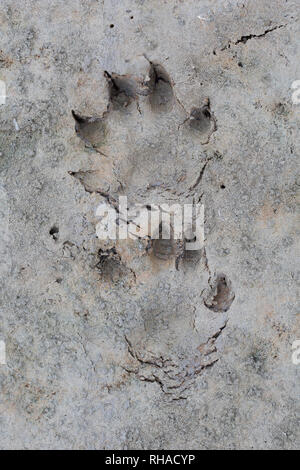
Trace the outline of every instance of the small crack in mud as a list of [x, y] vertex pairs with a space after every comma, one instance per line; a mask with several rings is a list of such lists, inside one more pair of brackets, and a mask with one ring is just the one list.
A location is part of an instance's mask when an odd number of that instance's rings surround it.
[[238, 40], [234, 43], [236, 45], [241, 43], [246, 44], [248, 40], [250, 40], [256, 38], [260, 38], [264, 37], [269, 33], [287, 26], [287, 24], [283, 24], [285, 25], [279, 25], [272, 28], [268, 29], [263, 33], [258, 35], [254, 34], [243, 36]]
[[203, 166], [197, 178], [197, 179], [193, 185], [189, 188], [189, 192], [190, 192], [196, 189], [201, 182], [203, 178], [204, 174], [208, 164], [211, 159], [211, 158], [207, 160]]
[[270, 33], [277, 30], [285, 27], [289, 25], [287, 24], [283, 24], [281, 25], [277, 25], [264, 31], [263, 33], [259, 34], [251, 34], [243, 36], [239, 39], [234, 42], [230, 41], [227, 45], [220, 49], [222, 51], [229, 49], [232, 45], [245, 44], [250, 40], [253, 39], [258, 39], [264, 37]]

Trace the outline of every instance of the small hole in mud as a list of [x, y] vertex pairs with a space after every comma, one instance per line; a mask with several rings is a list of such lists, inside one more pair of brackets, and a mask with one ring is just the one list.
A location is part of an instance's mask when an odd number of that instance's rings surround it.
[[242, 68], [243, 68], [243, 63], [242, 62], [238, 62], [238, 66]]
[[59, 228], [56, 226], [52, 226], [49, 232], [49, 233], [55, 241], [59, 239], [58, 238]]
[[220, 187], [221, 189], [225, 189], [227, 187], [223, 184], [221, 184]]
[[114, 28], [114, 24], [110, 24], [110, 28]]
[[134, 16], [131, 16], [130, 18], [131, 20], [134, 19]]

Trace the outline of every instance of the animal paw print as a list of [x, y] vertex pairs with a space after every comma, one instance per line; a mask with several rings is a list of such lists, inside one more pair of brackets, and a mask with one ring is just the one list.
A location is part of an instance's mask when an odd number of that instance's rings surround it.
[[[76, 133], [86, 148], [95, 153], [93, 168], [70, 172], [83, 186], [87, 192], [101, 194], [109, 205], [116, 207], [119, 195], [126, 195], [129, 207], [138, 203], [152, 211], [150, 204], [178, 204], [200, 202], [203, 176], [209, 161], [208, 147], [218, 127], [209, 98], [196, 99], [193, 107], [188, 111], [176, 96], [173, 81], [164, 66], [146, 58], [144, 72], [141, 76], [122, 75], [109, 71], [104, 72], [108, 93], [108, 104], [104, 114], [97, 116], [85, 116], [77, 111], [73, 111]], [[124, 369], [142, 381], [156, 382], [170, 400], [185, 399], [196, 378], [219, 360], [217, 341], [227, 324], [226, 313], [235, 298], [229, 279], [224, 275], [219, 275], [212, 281], [205, 250], [185, 251], [185, 242], [195, 242], [191, 233], [185, 240], [178, 242], [172, 238], [166, 239], [116, 241], [112, 246], [99, 248], [97, 268], [101, 276], [117, 288], [118, 299], [122, 298], [122, 290], [118, 288], [125, 278], [130, 278], [131, 286], [140, 287], [139, 302], [134, 324], [129, 326], [129, 334], [126, 340], [129, 355], [124, 362]], [[208, 330], [199, 332], [195, 325], [196, 311], [203, 306], [212, 323]], [[135, 256], [132, 245], [144, 242], [142, 253]], [[209, 271], [209, 290], [200, 289], [201, 275], [206, 283]], [[161, 295], [158, 283], [171, 286], [168, 295], [164, 289]], [[182, 307], [180, 301], [186, 296], [186, 304]], [[170, 352], [170, 344], [176, 344], [174, 350]], [[181, 276], [180, 284], [174, 276]]]
[[[216, 120], [211, 109], [209, 98], [204, 98], [188, 112], [175, 95], [173, 82], [165, 68], [161, 64], [145, 59], [145, 70], [143, 76], [119, 75], [113, 72], [103, 72], [108, 86], [108, 103], [106, 111], [100, 116], [83, 116], [78, 112], [72, 111], [75, 122], [75, 131], [86, 147], [100, 154], [103, 158], [96, 161], [93, 168], [69, 173], [81, 182], [88, 192], [96, 192], [115, 200], [123, 193], [127, 196], [129, 204], [163, 203], [173, 201], [183, 203], [191, 200], [197, 190], [207, 163], [205, 147], [209, 142], [212, 135], [217, 129]], [[174, 243], [165, 250], [165, 243], [158, 241], [152, 251], [162, 258], [172, 256], [177, 259], [176, 266], [183, 256], [178, 244]]]
[[[175, 96], [172, 80], [163, 66], [153, 62], [149, 62], [143, 78], [109, 72], [104, 73], [108, 86], [109, 103], [105, 112], [100, 116], [83, 116], [78, 112], [73, 111], [76, 132], [86, 146], [109, 158], [113, 170], [107, 176], [106, 171], [102, 171], [112, 193], [116, 193], [121, 186], [127, 196], [135, 202], [142, 201], [153, 193], [160, 193], [160, 199], [164, 197], [163, 193], [172, 192], [176, 195], [186, 196], [196, 182], [195, 175], [199, 174], [206, 161], [205, 147], [216, 130], [216, 120], [212, 112], [209, 99], [205, 98], [188, 112]], [[80, 182], [85, 183], [83, 177]], [[95, 191], [100, 190], [96, 186]]]
[[[173, 81], [164, 66], [145, 57], [143, 74], [138, 77], [131, 75], [122, 75], [112, 72], [104, 71], [104, 77], [107, 82], [108, 102], [106, 111], [100, 116], [83, 116], [78, 112], [72, 111], [75, 122], [75, 131], [86, 147], [98, 153], [103, 158], [96, 158], [93, 168], [69, 172], [72, 176], [79, 180], [87, 192], [100, 194], [105, 197], [108, 203], [117, 206], [118, 195], [126, 195], [129, 204], [143, 204], [147, 207], [147, 203], [174, 203], [199, 202], [201, 198], [199, 191], [203, 175], [209, 161], [206, 151], [206, 147], [217, 128], [217, 122], [212, 110], [209, 98], [204, 98], [188, 111], [176, 96]], [[178, 242], [173, 239], [165, 240], [160, 237], [146, 244], [145, 251], [163, 262], [173, 258], [177, 269], [181, 260], [192, 263], [198, 262], [202, 255], [201, 251], [185, 251], [185, 244], [188, 239]], [[231, 294], [224, 288], [221, 295], [227, 297], [222, 303], [231, 305]], [[207, 299], [206, 308], [216, 311], [217, 307]], [[223, 283], [218, 279], [217, 286]]]

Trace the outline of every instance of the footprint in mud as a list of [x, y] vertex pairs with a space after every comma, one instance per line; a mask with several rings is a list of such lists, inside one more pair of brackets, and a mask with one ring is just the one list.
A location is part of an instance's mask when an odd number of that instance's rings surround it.
[[[104, 195], [107, 204], [111, 206], [116, 203], [120, 195], [126, 195], [129, 204], [177, 204], [181, 205], [201, 200], [203, 194], [204, 172], [211, 159], [206, 146], [217, 127], [209, 99], [196, 99], [195, 106], [187, 111], [176, 97], [174, 83], [163, 65], [147, 60], [143, 66], [143, 75], [121, 75], [111, 72], [105, 72], [109, 97], [106, 112], [96, 117], [86, 117], [73, 111], [76, 133], [87, 146], [95, 149], [106, 158], [96, 155], [88, 156], [94, 159], [94, 168], [68, 172], [82, 184], [87, 192]], [[174, 239], [170, 226], [170, 238], [162, 238], [163, 226], [159, 225], [159, 237], [148, 237], [144, 246], [140, 240], [125, 240], [121, 251], [118, 247], [118, 242], [113, 241], [109, 249], [100, 249], [97, 253], [97, 268], [101, 282], [109, 284], [110, 294], [122, 298], [124, 284], [140, 288], [131, 323], [125, 327], [131, 333], [127, 339], [128, 355], [132, 364], [126, 365], [127, 372], [135, 374], [140, 380], [157, 383], [165, 394], [172, 399], [186, 399], [186, 392], [200, 375], [219, 360], [218, 341], [227, 324], [221, 313], [228, 311], [235, 297], [228, 277], [220, 273], [211, 283], [203, 302], [202, 291], [207, 282], [207, 271], [205, 263], [204, 248], [189, 250], [186, 246], [203, 241], [198, 232], [196, 238], [191, 230], [183, 241]], [[212, 325], [209, 331], [204, 329], [210, 321]], [[213, 315], [205, 308], [221, 314]]]
[[[204, 100], [202, 106], [193, 108], [189, 114], [175, 96], [172, 79], [163, 65], [143, 57], [144, 61], [142, 68], [143, 72], [138, 76], [130, 74], [121, 75], [110, 71], [105, 71], [104, 76], [107, 82], [109, 98], [106, 109], [101, 116], [88, 117], [72, 110], [76, 133], [84, 142], [86, 146], [94, 149], [100, 154], [108, 158], [95, 160], [94, 167], [68, 173], [79, 180], [88, 193], [101, 193], [110, 200], [116, 200], [121, 193], [126, 194], [129, 202], [145, 203], [145, 198], [156, 197], [162, 203], [171, 197], [182, 204], [197, 192], [201, 191], [201, 182], [206, 163], [206, 154], [201, 152], [201, 145], [208, 142], [212, 133], [216, 130], [216, 121], [212, 112], [209, 99]], [[152, 253], [157, 259], [164, 260], [174, 258], [176, 268], [185, 263], [195, 266], [202, 257], [202, 250], [185, 250], [186, 243], [193, 243], [193, 239], [184, 240], [182, 244], [176, 242], [171, 240], [162, 239], [152, 240]], [[195, 184], [195, 174], [199, 175]], [[190, 148], [187, 154], [186, 145]], [[156, 183], [163, 180], [162, 184]]]
[[133, 271], [129, 268], [126, 265], [122, 260], [122, 259], [115, 247], [105, 249], [99, 249], [97, 257], [98, 257], [98, 261], [95, 267], [98, 271], [100, 275], [103, 280], [113, 284], [117, 285], [124, 282], [128, 285], [135, 283], [135, 275]]
[[173, 87], [169, 76], [164, 68], [159, 64], [151, 63], [149, 74], [149, 85], [150, 93], [149, 100], [151, 108], [154, 112], [166, 112], [171, 110], [174, 103], [174, 96]]
[[108, 90], [108, 100], [106, 110], [97, 116], [88, 116], [78, 111], [72, 111], [77, 136], [82, 140], [87, 148], [94, 149], [100, 154], [109, 158], [114, 169], [115, 175], [128, 194], [132, 191], [132, 196], [136, 198], [138, 193], [143, 199], [148, 187], [152, 188], [152, 193], [161, 191], [155, 183], [162, 180], [167, 191], [184, 195], [193, 184], [195, 174], [199, 173], [206, 155], [201, 146], [208, 143], [211, 135], [216, 129], [216, 123], [208, 98], [201, 107], [193, 107], [188, 113], [175, 96], [174, 85], [170, 76], [164, 66], [156, 62], [146, 59], [141, 72], [137, 77], [131, 74], [121, 75], [107, 70], [104, 74]]
[[190, 115], [189, 122], [190, 127], [193, 131], [199, 135], [204, 142], [202, 143], [208, 143], [212, 133], [216, 131], [216, 121], [211, 111], [210, 107], [210, 103], [209, 99], [206, 99], [202, 107], [196, 108], [197, 107], [192, 108]]
[[147, 78], [143, 80], [137, 78], [129, 75], [119, 75], [115, 73], [110, 73], [105, 71], [104, 75], [108, 81], [109, 89], [109, 98], [111, 103], [117, 108], [126, 107], [141, 96], [148, 96], [151, 109], [155, 112], [165, 112], [170, 111], [174, 102], [174, 95], [172, 82], [168, 74], [162, 65], [155, 63], [149, 61], [150, 67]]
[[84, 188], [87, 193], [93, 193], [108, 194], [111, 188], [110, 183], [106, 175], [103, 175], [104, 171], [100, 169], [96, 170], [86, 170], [84, 171], [80, 170], [76, 172], [69, 172], [69, 174], [80, 181]]
[[211, 288], [204, 300], [204, 305], [209, 309], [215, 312], [227, 312], [235, 298], [235, 294], [232, 288], [231, 282], [225, 274], [218, 274], [211, 285]]
[[103, 143], [105, 141], [106, 131], [105, 121], [104, 118], [90, 117], [81, 116], [72, 110], [72, 114], [75, 121], [75, 131], [78, 136], [85, 142], [86, 146], [91, 147], [95, 149], [99, 148]]
[[105, 71], [104, 75], [108, 81], [109, 89], [109, 98], [111, 103], [117, 108], [127, 107], [130, 104], [135, 100], [137, 100], [139, 95], [143, 95], [145, 96], [149, 94], [149, 88], [144, 83], [137, 79], [128, 75], [119, 75], [115, 73], [111, 73]]

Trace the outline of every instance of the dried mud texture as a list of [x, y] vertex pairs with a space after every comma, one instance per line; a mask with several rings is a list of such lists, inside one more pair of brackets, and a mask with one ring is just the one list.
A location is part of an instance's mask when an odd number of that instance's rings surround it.
[[[293, 102], [292, 84], [299, 79], [299, 4], [293, 0], [210, 0], [170, 1], [25, 0], [21, 8], [10, 0], [2, 0], [0, 15], [0, 79], [6, 83], [7, 99], [0, 107], [0, 255], [0, 340], [5, 341], [7, 364], [0, 364], [0, 448], [10, 449], [299, 449], [299, 367], [292, 362], [292, 343], [300, 337], [299, 298], [299, 268], [296, 254], [299, 248], [299, 106]], [[191, 233], [182, 242], [140, 236], [134, 204], [152, 211], [151, 204], [205, 204], [205, 247], [191, 252], [185, 246], [194, 240]], [[99, 240], [96, 235], [98, 205], [115, 210], [120, 224], [123, 216], [118, 207], [119, 196], [128, 196], [128, 240]]]

